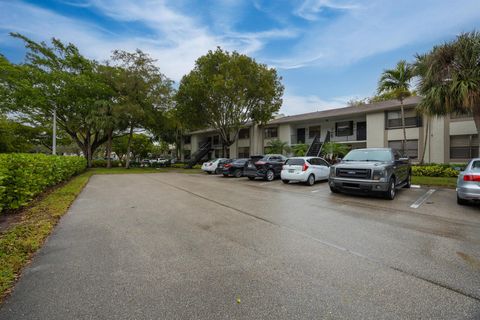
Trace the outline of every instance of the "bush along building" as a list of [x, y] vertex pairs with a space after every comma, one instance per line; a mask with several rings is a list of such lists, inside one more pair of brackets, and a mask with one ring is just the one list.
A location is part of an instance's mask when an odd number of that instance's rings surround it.
[[[298, 144], [307, 144], [311, 146], [315, 142], [322, 143], [327, 139], [334, 142], [345, 144], [350, 148], [383, 147], [389, 147], [401, 151], [403, 138], [402, 122], [399, 101], [395, 100], [381, 102], [281, 117], [272, 120], [264, 126], [250, 125], [241, 130], [235, 143], [229, 147], [224, 156], [220, 136], [213, 130], [203, 130], [192, 132], [184, 136], [182, 143], [182, 161], [197, 160], [199, 161], [219, 157], [242, 158], [266, 153], [269, 141], [277, 138], [291, 146]], [[415, 163], [423, 157], [425, 163], [462, 163], [473, 157], [478, 157], [478, 136], [472, 115], [453, 115], [444, 117], [428, 116], [417, 113], [416, 106], [421, 101], [421, 97], [411, 97], [404, 100], [406, 136], [405, 152]]]

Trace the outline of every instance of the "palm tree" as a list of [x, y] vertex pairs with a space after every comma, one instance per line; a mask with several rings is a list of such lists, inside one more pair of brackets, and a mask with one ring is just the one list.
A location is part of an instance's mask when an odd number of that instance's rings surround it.
[[325, 143], [322, 149], [322, 155], [325, 157], [330, 159], [332, 163], [335, 163], [338, 157], [342, 157], [346, 155], [349, 151], [350, 147], [344, 144], [333, 142], [328, 142], [326, 143]]
[[418, 108], [422, 111], [430, 115], [440, 115], [470, 113], [473, 115], [478, 134], [480, 135], [480, 33], [476, 31], [468, 33], [464, 33], [458, 36], [455, 40], [433, 48], [430, 52], [425, 55], [417, 55], [417, 61], [419, 81], [418, 86], [419, 93], [425, 98], [420, 102]]
[[290, 147], [288, 146], [287, 142], [282, 141], [278, 139], [274, 139], [274, 140], [269, 141], [267, 147], [267, 153], [274, 154], [284, 154], [284, 152], [288, 152], [290, 151]]
[[388, 69], [383, 72], [379, 81], [377, 90], [379, 95], [389, 93], [393, 93], [396, 99], [400, 101], [401, 107], [401, 117], [403, 133], [402, 149], [402, 153], [405, 154], [406, 139], [405, 118], [403, 102], [405, 98], [411, 96], [410, 88], [412, 79], [414, 76], [414, 69], [412, 65], [403, 60], [399, 61], [394, 69]]

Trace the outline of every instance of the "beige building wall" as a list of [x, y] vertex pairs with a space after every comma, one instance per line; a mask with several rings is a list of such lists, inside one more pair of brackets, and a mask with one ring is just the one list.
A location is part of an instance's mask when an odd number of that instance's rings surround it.
[[386, 147], [385, 134], [385, 116], [384, 112], [375, 113], [367, 114], [366, 118], [367, 124], [367, 148], [380, 147]]
[[431, 117], [430, 120], [429, 140], [427, 144], [425, 155], [425, 162], [429, 162], [442, 163], [449, 161], [445, 157], [446, 152], [449, 145], [449, 141], [446, 141], [446, 122], [444, 117]]

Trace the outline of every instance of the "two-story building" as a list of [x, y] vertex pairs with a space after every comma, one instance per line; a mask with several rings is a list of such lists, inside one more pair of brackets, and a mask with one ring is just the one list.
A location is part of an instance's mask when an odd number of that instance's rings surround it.
[[[234, 144], [227, 149], [227, 155], [223, 154], [220, 136], [213, 130], [204, 130], [193, 132], [184, 137], [183, 145], [184, 155], [184, 160], [188, 160], [191, 155], [204, 143], [209, 140], [212, 144], [212, 150], [207, 157], [211, 158], [220, 157], [241, 158], [265, 153], [265, 149], [271, 139], [278, 139], [292, 145], [303, 143], [310, 144], [317, 134], [321, 140], [330, 132], [332, 141], [348, 145], [351, 148], [380, 147], [390, 147], [400, 150], [402, 145], [403, 135], [400, 106], [399, 101], [391, 100], [382, 102], [281, 117], [272, 120], [264, 126], [250, 124], [240, 131], [238, 138]], [[430, 117], [417, 113], [416, 106], [420, 101], [421, 97], [411, 97], [404, 101], [406, 133], [407, 140], [406, 147], [407, 153], [414, 161], [420, 159], [424, 152], [424, 162], [447, 163], [464, 162], [473, 157], [478, 157], [478, 137], [476, 128], [472, 117], [467, 115], [463, 116]]]

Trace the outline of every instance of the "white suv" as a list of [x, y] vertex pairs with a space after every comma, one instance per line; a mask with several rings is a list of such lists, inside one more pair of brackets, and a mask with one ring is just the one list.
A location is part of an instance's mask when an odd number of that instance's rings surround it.
[[327, 161], [321, 158], [315, 157], [294, 157], [288, 159], [285, 163], [282, 168], [281, 175], [282, 182], [287, 183], [291, 181], [297, 181], [304, 182], [311, 186], [315, 184], [316, 181], [327, 180], [329, 176], [330, 166]]

